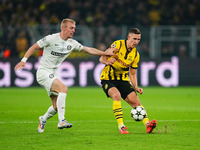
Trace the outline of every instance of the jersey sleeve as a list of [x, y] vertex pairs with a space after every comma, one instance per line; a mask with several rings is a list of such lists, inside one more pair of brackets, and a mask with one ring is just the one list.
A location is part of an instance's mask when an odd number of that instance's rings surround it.
[[47, 47], [49, 45], [52, 38], [52, 37], [53, 36], [50, 35], [46, 36], [41, 39], [37, 41], [37, 45], [38, 44], [40, 48]]
[[136, 69], [138, 68], [138, 64], [140, 59], [140, 55], [138, 51], [137, 50], [135, 58], [131, 65], [131, 68]]
[[83, 45], [76, 41], [75, 42], [75, 48], [74, 49], [78, 51], [81, 51], [83, 49]]
[[115, 48], [119, 49], [120, 47], [120, 41], [117, 41], [113, 42], [110, 46], [110, 48]]

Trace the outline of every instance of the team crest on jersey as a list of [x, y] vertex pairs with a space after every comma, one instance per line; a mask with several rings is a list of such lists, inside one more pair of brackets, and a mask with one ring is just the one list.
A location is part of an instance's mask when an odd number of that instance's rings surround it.
[[54, 76], [54, 74], [50, 74], [49, 77], [49, 78], [53, 78]]
[[72, 48], [71, 44], [70, 46], [69, 44], [67, 47], [67, 50], [71, 50]]
[[128, 61], [131, 62], [132, 62], [132, 56], [129, 56]]

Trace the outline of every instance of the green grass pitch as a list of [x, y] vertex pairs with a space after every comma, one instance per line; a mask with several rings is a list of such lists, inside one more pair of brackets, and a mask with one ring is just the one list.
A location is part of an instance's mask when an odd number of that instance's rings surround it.
[[135, 122], [130, 116], [131, 107], [122, 100], [122, 105], [124, 116], [124, 124], [128, 127], [129, 135], [120, 135], [117, 126], [117, 124], [112, 111], [112, 103], [111, 99], [107, 98], [100, 87], [89, 87], [85, 88], [75, 87], [70, 87], [68, 93], [66, 101], [66, 119], [74, 125], [72, 128], [59, 130], [57, 128], [58, 119], [57, 115], [47, 121], [44, 133], [40, 134], [37, 131], [38, 121], [38, 117], [44, 114], [51, 104], [46, 92], [43, 88], [0, 88], [0, 150], [9, 150], [13, 149], [20, 150], [36, 150], [40, 149], [45, 150], [99, 150], [116, 150], [120, 149], [127, 150], [139, 149], [172, 150], [181, 149], [195, 150], [200, 148], [200, 87], [179, 87], [175, 88], [149, 87], [144, 88], [144, 94], [139, 96], [141, 102], [146, 109], [150, 120], [156, 119], [158, 123], [157, 127], [153, 132], [153, 134], [147, 134], [144, 125], [140, 122]]

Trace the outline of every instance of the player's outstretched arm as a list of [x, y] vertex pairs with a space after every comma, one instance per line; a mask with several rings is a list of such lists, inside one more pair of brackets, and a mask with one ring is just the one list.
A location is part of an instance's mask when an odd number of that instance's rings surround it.
[[[109, 56], [103, 55], [99, 58], [99, 61], [103, 64], [108, 65], [112, 65], [117, 59], [117, 54], [116, 56], [109, 59], [108, 60]], [[116, 49], [112, 52], [116, 54], [118, 50], [119, 49]], [[105, 51], [113, 51], [111, 50], [113, 49], [109, 48]]]
[[114, 51], [118, 50], [115, 48], [108, 48], [105, 52], [97, 49], [96, 48], [88, 47], [84, 46], [82, 50], [83, 51], [88, 53], [92, 55], [103, 55], [112, 56], [116, 56], [116, 54], [114, 54]]
[[112, 57], [114, 58], [111, 58], [108, 60], [109, 57], [107, 56], [101, 56], [99, 59], [99, 61], [103, 64], [108, 65], [112, 65], [116, 60], [116, 58]]
[[34, 45], [29, 48], [20, 62], [15, 66], [14, 70], [17, 71], [23, 69], [21, 68], [25, 68], [25, 64], [28, 58], [32, 55], [35, 50], [40, 48], [38, 44], [36, 42]]

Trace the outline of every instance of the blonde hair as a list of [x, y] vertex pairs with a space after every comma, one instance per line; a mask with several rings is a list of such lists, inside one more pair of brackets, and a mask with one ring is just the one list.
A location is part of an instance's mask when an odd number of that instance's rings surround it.
[[63, 19], [60, 26], [62, 30], [62, 26], [66, 27], [68, 22], [70, 22], [75, 24], [77, 23], [73, 20], [68, 18], [64, 19]]

